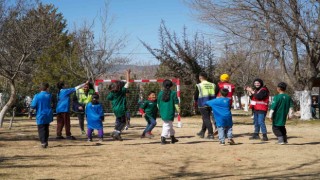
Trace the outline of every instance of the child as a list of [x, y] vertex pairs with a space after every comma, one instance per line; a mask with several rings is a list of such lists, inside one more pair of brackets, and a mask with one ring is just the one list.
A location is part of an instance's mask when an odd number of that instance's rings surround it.
[[224, 88], [219, 91], [222, 96], [212, 100], [207, 101], [206, 104], [212, 108], [214, 116], [215, 116], [216, 124], [218, 129], [218, 133], [219, 139], [221, 145], [225, 145], [225, 134], [227, 134], [228, 140], [229, 145], [234, 145], [235, 143], [233, 139], [232, 130], [233, 123], [232, 120], [232, 116], [230, 108], [231, 104], [230, 103], [231, 99], [227, 97], [229, 90]]
[[87, 131], [88, 141], [91, 142], [92, 142], [92, 133], [94, 129], [98, 130], [99, 143], [103, 141], [103, 126], [102, 122], [104, 121], [104, 114], [103, 109], [101, 105], [98, 100], [99, 100], [99, 95], [95, 94], [93, 95], [92, 96], [92, 101], [88, 103], [85, 109], [85, 111], [87, 122]]
[[154, 91], [150, 91], [148, 94], [148, 99], [141, 103], [139, 110], [140, 112], [147, 122], [147, 125], [141, 136], [141, 138], [147, 137], [148, 138], [152, 138], [153, 136], [151, 132], [156, 125], [157, 124], [156, 119], [158, 109], [157, 107], [156, 94]]
[[161, 136], [161, 144], [163, 145], [167, 143], [166, 140], [166, 136], [167, 138], [170, 134], [171, 139], [171, 143], [173, 144], [179, 140], [175, 138], [175, 132], [173, 128], [173, 122], [175, 114], [175, 107], [178, 113], [180, 113], [180, 109], [178, 104], [179, 102], [178, 100], [176, 91], [172, 91], [171, 88], [173, 84], [170, 80], [166, 79], [165, 81], [164, 79], [163, 86], [164, 90], [160, 91], [159, 95], [158, 93], [157, 104], [159, 109], [160, 115], [163, 121], [162, 131]]
[[130, 73], [131, 71], [129, 68], [126, 72], [126, 83], [122, 88], [121, 83], [121, 81], [113, 82], [115, 83], [110, 84], [109, 88], [110, 92], [107, 97], [108, 100], [111, 101], [113, 111], [116, 117], [115, 129], [114, 130], [111, 134], [111, 135], [115, 140], [119, 140], [122, 141], [121, 132], [124, 128], [126, 124], [126, 91], [129, 86], [130, 77]]
[[72, 136], [70, 128], [71, 128], [70, 119], [70, 113], [69, 115], [70, 107], [70, 94], [74, 92], [78, 89], [82, 87], [86, 84], [88, 83], [88, 81], [85, 83], [80, 85], [73, 88], [65, 88], [65, 86], [64, 82], [59, 82], [58, 81], [57, 86], [59, 90], [57, 96], [58, 96], [58, 100], [56, 109], [57, 117], [57, 135], [56, 139], [65, 139], [62, 135], [62, 130], [65, 125], [66, 136], [68, 136], [66, 138], [70, 140], [74, 140], [77, 139], [73, 136]]
[[42, 148], [47, 148], [48, 144], [49, 130], [49, 125], [53, 120], [53, 112], [51, 106], [51, 94], [47, 92], [49, 85], [48, 83], [42, 83], [41, 88], [41, 92], [35, 95], [32, 101], [30, 106], [32, 109], [36, 109], [36, 120], [38, 129], [39, 139], [40, 139]]
[[[287, 135], [286, 128], [285, 126], [287, 117], [291, 118], [293, 110], [293, 102], [290, 96], [286, 94], [285, 93], [287, 85], [283, 82], [280, 82], [277, 87], [277, 91], [279, 94], [275, 96], [274, 95], [273, 101], [271, 105], [269, 116], [270, 120], [272, 123], [272, 129], [275, 135], [278, 139], [278, 144], [282, 145], [288, 143], [287, 139]], [[289, 112], [289, 117], [288, 115]]]

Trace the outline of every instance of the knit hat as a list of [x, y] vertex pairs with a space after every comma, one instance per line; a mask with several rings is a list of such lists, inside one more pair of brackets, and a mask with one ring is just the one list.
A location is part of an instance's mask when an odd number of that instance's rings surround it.
[[220, 76], [220, 80], [223, 82], [228, 82], [230, 78], [228, 74], [223, 74]]

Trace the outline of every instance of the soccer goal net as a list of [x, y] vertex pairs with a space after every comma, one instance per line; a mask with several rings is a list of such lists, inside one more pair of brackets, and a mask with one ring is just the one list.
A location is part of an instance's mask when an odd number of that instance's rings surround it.
[[[162, 87], [162, 83], [165, 79], [143, 79], [141, 80], [130, 80], [130, 85], [128, 89], [127, 88], [128, 92], [126, 95], [127, 101], [127, 110], [131, 117], [137, 116], [141, 115], [139, 111], [139, 106], [143, 101], [143, 100], [147, 99], [148, 93], [151, 91], [155, 91], [157, 95], [161, 91]], [[107, 96], [109, 92], [108, 88], [111, 83], [118, 81], [119, 80], [113, 80], [107, 79], [105, 80], [99, 79], [95, 81], [95, 90], [100, 96], [100, 102], [103, 106], [105, 114], [106, 115], [113, 115], [112, 107], [111, 102], [107, 100]], [[175, 86], [171, 87], [177, 91], [177, 96], [179, 100], [179, 104], [180, 102], [180, 83], [179, 79], [171, 79], [174, 85]], [[182, 123], [181, 121], [180, 114], [176, 113], [177, 125], [177, 127], [182, 127]], [[126, 82], [126, 79], [121, 81]]]

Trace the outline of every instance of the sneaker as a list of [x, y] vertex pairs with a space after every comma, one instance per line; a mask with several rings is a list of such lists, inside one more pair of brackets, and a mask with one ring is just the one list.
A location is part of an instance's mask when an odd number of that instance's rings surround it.
[[214, 135], [213, 134], [209, 134], [207, 137], [207, 139], [214, 139]]
[[225, 142], [220, 141], [220, 143], [218, 143], [222, 146], [225, 146]]
[[81, 131], [81, 135], [86, 135], [86, 131], [82, 130], [84, 131]]
[[154, 135], [153, 135], [149, 132], [148, 131], [145, 135], [145, 137], [150, 138], [150, 139], [154, 137]]
[[129, 126], [127, 124], [125, 127], [125, 130], [128, 130], [129, 128]]
[[56, 139], [66, 139], [62, 136], [57, 136]]
[[42, 143], [41, 146], [43, 148], [47, 148], [47, 144], [46, 143]]
[[251, 140], [260, 140], [260, 138], [259, 134], [255, 133], [248, 139]]
[[93, 141], [92, 138], [88, 138], [87, 142], [92, 142]]
[[75, 140], [77, 139], [73, 136], [67, 136], [66, 139], [71, 140]]
[[275, 144], [284, 145], [287, 143], [283, 142], [278, 142]]
[[99, 142], [103, 142], [103, 138], [99, 138], [98, 142], [99, 140]]
[[145, 138], [145, 133], [142, 133], [140, 137], [141, 138]]
[[218, 135], [218, 130], [215, 130], [213, 135]]
[[228, 142], [230, 145], [235, 145], [235, 143], [233, 139], [229, 139]]
[[196, 134], [196, 135], [200, 137], [200, 138], [204, 138], [204, 135], [205, 133], [201, 131]]

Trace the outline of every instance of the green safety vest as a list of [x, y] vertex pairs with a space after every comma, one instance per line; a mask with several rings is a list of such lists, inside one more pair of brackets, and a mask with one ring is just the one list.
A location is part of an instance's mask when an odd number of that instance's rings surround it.
[[198, 89], [199, 93], [198, 100], [198, 106], [201, 107], [205, 106], [205, 102], [207, 101], [215, 98], [215, 84], [211, 83], [207, 81], [202, 81], [202, 82], [196, 85]]
[[76, 95], [77, 93], [78, 101], [78, 102], [86, 105], [87, 103], [91, 102], [92, 98], [92, 95], [96, 92], [92, 89], [89, 89], [89, 91], [87, 95], [85, 93], [83, 89], [78, 89]]

